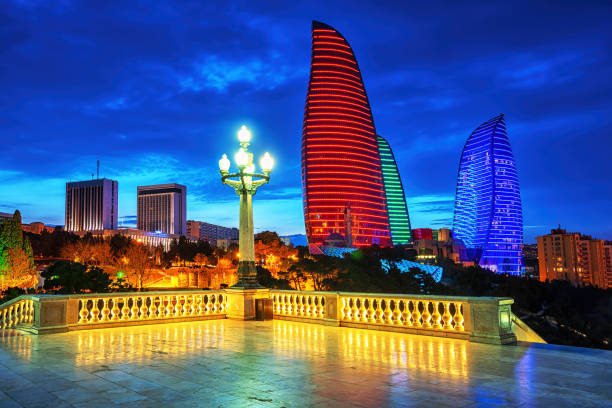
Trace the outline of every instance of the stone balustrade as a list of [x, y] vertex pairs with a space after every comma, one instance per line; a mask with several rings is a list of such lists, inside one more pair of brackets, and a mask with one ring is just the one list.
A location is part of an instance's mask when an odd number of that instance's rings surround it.
[[32, 323], [34, 318], [34, 303], [30, 296], [21, 296], [3, 304], [0, 309], [0, 329], [12, 328], [16, 328], [22, 325], [28, 325]]
[[[15, 299], [16, 303], [9, 305], [0, 305], [0, 311], [3, 317], [7, 315], [7, 327], [15, 327], [15, 314], [26, 317], [20, 317], [21, 329], [38, 334], [106, 327], [111, 327], [220, 318], [226, 318], [227, 299], [224, 291], [201, 291], [148, 292], [64, 295], [32, 295]], [[14, 311], [16, 305], [20, 305], [19, 311]]]
[[38, 334], [95, 328], [222, 318], [235, 318], [247, 320], [254, 318], [255, 300], [262, 298], [271, 299], [274, 318], [321, 324], [434, 336], [450, 337], [479, 342], [503, 344], [517, 342], [513, 323], [516, 319], [511, 312], [512, 298], [447, 297], [443, 296], [375, 294], [362, 293], [271, 290], [267, 289], [243, 291], [230, 289], [213, 291], [209, 290], [67, 295], [26, 295], [0, 306], [2, 328], [18, 328]]
[[516, 342], [516, 337], [513, 331], [511, 306], [514, 301], [510, 298], [487, 298], [432, 296], [428, 295], [403, 295], [333, 292], [282, 291], [272, 290], [274, 318], [376, 330], [395, 331], [415, 334], [459, 338], [479, 342], [506, 344]]

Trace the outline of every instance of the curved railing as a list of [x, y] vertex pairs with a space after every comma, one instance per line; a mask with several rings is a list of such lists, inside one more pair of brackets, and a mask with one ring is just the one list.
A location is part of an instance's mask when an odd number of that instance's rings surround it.
[[10, 301], [0, 305], [0, 329], [15, 328], [19, 325], [31, 325], [34, 320], [34, 302], [31, 297], [26, 295], [27, 296], [21, 296]]

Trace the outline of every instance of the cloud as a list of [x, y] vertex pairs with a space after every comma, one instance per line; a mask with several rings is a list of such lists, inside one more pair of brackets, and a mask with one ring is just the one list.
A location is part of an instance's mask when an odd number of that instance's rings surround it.
[[452, 227], [452, 221], [454, 206], [454, 197], [446, 195], [421, 195], [419, 196], [406, 197], [407, 204], [412, 227], [414, 228], [425, 227]]
[[582, 73], [580, 67], [592, 59], [587, 57], [576, 54], [566, 54], [554, 55], [546, 57], [529, 54], [513, 55], [506, 63], [506, 68], [500, 72], [500, 79], [506, 82], [509, 87], [522, 88], [536, 88], [544, 86], [550, 86], [562, 84], [578, 76]]
[[268, 63], [258, 58], [252, 58], [245, 62], [236, 62], [224, 59], [214, 55], [209, 55], [202, 60], [193, 64], [193, 72], [181, 78], [180, 83], [182, 90], [199, 92], [205, 89], [209, 89], [219, 92], [224, 92], [231, 86], [235, 84], [243, 84], [256, 90], [273, 90], [295, 76], [301, 70], [296, 70], [286, 65], [280, 64], [278, 58], [272, 58]]

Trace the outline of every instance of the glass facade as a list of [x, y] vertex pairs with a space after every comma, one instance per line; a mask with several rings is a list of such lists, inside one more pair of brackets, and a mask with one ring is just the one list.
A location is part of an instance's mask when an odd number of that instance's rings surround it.
[[395, 159], [389, 144], [383, 137], [377, 135], [378, 144], [384, 185], [387, 202], [388, 213], [391, 235], [393, 245], [409, 244], [412, 241], [410, 220], [405, 198], [405, 194]]
[[453, 229], [453, 237], [462, 241], [466, 248], [466, 253], [463, 260], [474, 261], [482, 267], [501, 273], [517, 275], [521, 273], [523, 268], [522, 246], [523, 240], [523, 225], [521, 200], [517, 173], [503, 115], [499, 115], [479, 126], [470, 136], [465, 145], [461, 156], [458, 174]]
[[302, 176], [304, 209], [306, 233], [309, 245], [321, 245], [331, 233], [342, 234], [348, 245], [356, 247], [372, 245], [388, 246], [392, 245], [381, 161], [373, 118], [360, 71], [352, 49], [340, 33], [326, 24], [313, 21], [312, 32], [312, 58], [302, 137]]

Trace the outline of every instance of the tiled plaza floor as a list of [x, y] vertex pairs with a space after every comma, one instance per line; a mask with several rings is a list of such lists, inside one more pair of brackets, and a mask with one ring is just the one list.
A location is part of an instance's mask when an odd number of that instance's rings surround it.
[[512, 406], [531, 407], [597, 407], [612, 406], [612, 352], [551, 346], [498, 346], [478, 344], [457, 340], [276, 321], [264, 322], [242, 322], [226, 320], [209, 321], [86, 331], [40, 336], [25, 335], [10, 330], [0, 334], [0, 407], [240, 407], [305, 407], [309, 406], [418, 407]]

